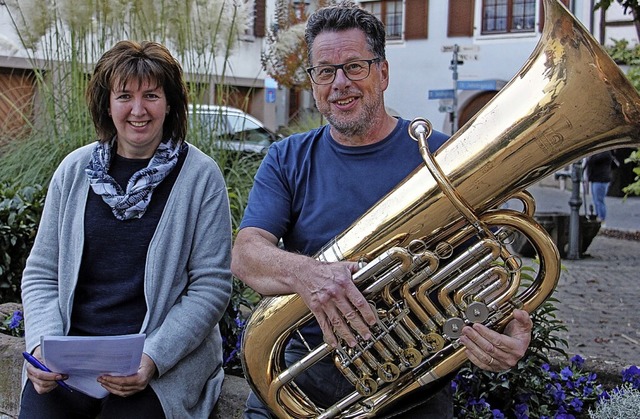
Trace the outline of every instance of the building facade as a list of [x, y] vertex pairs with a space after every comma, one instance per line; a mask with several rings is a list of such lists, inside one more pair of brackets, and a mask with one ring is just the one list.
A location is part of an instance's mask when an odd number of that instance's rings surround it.
[[[378, 13], [386, 23], [389, 32], [387, 44], [387, 58], [390, 63], [390, 81], [385, 104], [403, 118], [425, 117], [431, 121], [436, 129], [449, 133], [454, 132], [498, 92], [524, 65], [540, 39], [543, 21], [542, 0], [384, 0], [360, 2], [364, 7]], [[628, 39], [632, 45], [638, 42], [632, 16], [624, 14], [618, 3], [614, 2], [604, 15], [600, 10], [594, 11], [594, 1], [580, 0], [561, 0], [600, 43], [611, 43], [615, 40]], [[453, 63], [456, 48], [457, 62]], [[452, 89], [456, 98], [450, 98]]]
[[[285, 123], [284, 112], [281, 107], [286, 95], [280, 92], [276, 95], [268, 76], [263, 70], [260, 59], [269, 22], [275, 11], [275, 0], [249, 0], [243, 4], [242, 27], [234, 37], [235, 46], [229, 52], [217, 46], [212, 47], [208, 57], [199, 51], [190, 55], [177, 54], [170, 42], [165, 43], [181, 61], [188, 83], [192, 83], [198, 91], [197, 101], [208, 104], [223, 104], [240, 108], [262, 120], [267, 127], [274, 130]], [[5, 2], [0, 2], [0, 92], [0, 121], [1, 137], [10, 138], [27, 124], [23, 116], [32, 114], [32, 108], [38, 104], [38, 91], [34, 67], [45, 68], [43, 53], [37, 50], [30, 50], [24, 47], [24, 34], [19, 34], [14, 27], [23, 12], [28, 21], [31, 17], [25, 14], [38, 12], [27, 7], [27, 3], [36, 4], [36, 1], [16, 3], [24, 9], [11, 12]], [[112, 36], [111, 40], [104, 42], [104, 48], [96, 51], [94, 60], [117, 40], [129, 38], [127, 29], [122, 29], [122, 36]], [[81, 63], [86, 69], [87, 78], [90, 73], [92, 62]], [[200, 32], [205, 32], [217, 23], [211, 18], [206, 28]], [[175, 8], [180, 2], [169, 1], [156, 4], [167, 4]], [[210, 0], [208, 4], [214, 4], [215, 0]], [[128, 24], [122, 21], [122, 28]]]
[[[543, 16], [541, 0], [361, 0], [358, 4], [379, 16], [387, 28], [387, 58], [391, 64], [390, 84], [386, 96], [386, 104], [390, 111], [405, 118], [424, 117], [432, 121], [435, 128], [448, 133], [454, 132], [501, 89], [523, 66], [540, 38]], [[263, 70], [260, 59], [265, 46], [268, 29], [274, 25], [277, 4], [282, 8], [286, 1], [266, 0], [249, 0], [245, 5], [250, 12], [244, 29], [228, 57], [217, 57], [205, 69], [187, 71], [186, 78], [197, 85], [202, 94], [199, 99], [202, 103], [225, 104], [241, 108], [262, 120], [268, 128], [275, 130], [289, 122], [289, 117], [296, 112], [291, 107], [314, 108], [313, 100], [309, 92], [297, 93], [293, 96], [285, 89], [278, 87]], [[14, 117], [16, 112], [22, 112], [38, 97], [32, 66], [37, 62], [22, 48], [6, 6], [0, 5], [0, 101], [0, 128], [5, 132], [20, 129], [21, 119]], [[601, 43], [609, 43], [613, 40], [626, 39], [635, 45], [638, 41], [631, 15], [626, 14], [618, 3], [614, 2], [606, 13], [594, 9], [595, 0], [561, 0], [569, 9]], [[317, 7], [316, 0], [305, 3], [307, 10]], [[301, 2], [295, 0], [290, 3], [297, 7]], [[185, 70], [195, 68], [184, 63]], [[89, 73], [91, 63], [86, 64]]]

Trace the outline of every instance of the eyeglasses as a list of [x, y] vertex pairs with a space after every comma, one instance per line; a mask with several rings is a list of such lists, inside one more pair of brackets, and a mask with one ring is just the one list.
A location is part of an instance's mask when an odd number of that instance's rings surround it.
[[347, 78], [352, 81], [358, 81], [367, 78], [370, 73], [370, 68], [372, 63], [376, 63], [381, 61], [381, 58], [377, 57], [372, 59], [364, 60], [356, 60], [341, 64], [329, 64], [316, 66], [308, 68], [306, 70], [314, 84], [322, 85], [331, 84], [335, 79], [338, 69], [342, 69]]

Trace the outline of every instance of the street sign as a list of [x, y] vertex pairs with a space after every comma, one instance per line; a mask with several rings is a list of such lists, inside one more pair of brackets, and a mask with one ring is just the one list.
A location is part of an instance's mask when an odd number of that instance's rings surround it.
[[[479, 46], [477, 45], [458, 45], [458, 52], [475, 52], [479, 51]], [[455, 45], [446, 45], [441, 47], [441, 52], [453, 52]]]
[[429, 90], [428, 93], [428, 98], [429, 100], [436, 99], [450, 99], [454, 98], [454, 90], [452, 89], [442, 89], [438, 90]]
[[461, 61], [478, 61], [479, 59], [479, 54], [473, 54], [462, 53], [458, 54], [458, 59]]
[[505, 83], [499, 80], [469, 80], [465, 81], [457, 81], [457, 88], [460, 90], [499, 90], [503, 87]]

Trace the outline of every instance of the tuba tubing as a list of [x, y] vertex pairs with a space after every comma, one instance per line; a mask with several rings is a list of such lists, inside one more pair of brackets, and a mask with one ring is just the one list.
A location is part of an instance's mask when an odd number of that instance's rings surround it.
[[[524, 191], [527, 187], [584, 156], [612, 148], [640, 145], [640, 96], [620, 69], [580, 22], [558, 0], [544, 0], [545, 20], [541, 38], [524, 66], [503, 89], [433, 155], [431, 165], [427, 160], [347, 229], [324, 246], [314, 257], [322, 261], [373, 261], [389, 249], [410, 247], [418, 243], [438, 260], [444, 258], [438, 246], [462, 243], [469, 233], [491, 238], [496, 227], [503, 226], [520, 232], [530, 240], [540, 259], [538, 273], [529, 288], [522, 290], [518, 266], [505, 248], [501, 253], [512, 282], [505, 286], [497, 285], [493, 297], [483, 302], [464, 303], [488, 311], [482, 323], [499, 331], [511, 320], [513, 308], [520, 308], [532, 313], [555, 289], [560, 272], [558, 251], [546, 231], [533, 220], [534, 200]], [[454, 332], [460, 326], [470, 321], [463, 308], [449, 307], [446, 313], [461, 311], [462, 324], [455, 323], [449, 328], [449, 319], [430, 304], [419, 304], [426, 298], [404, 286], [395, 306], [411, 306], [410, 313], [401, 311], [398, 322], [399, 336], [409, 342], [405, 328], [436, 349], [411, 368], [402, 369], [390, 386], [381, 378], [359, 377], [364, 387], [328, 408], [319, 408], [291, 382], [297, 374], [324, 356], [344, 357], [347, 351], [322, 345], [288, 369], [283, 363], [285, 344], [296, 329], [311, 319], [312, 315], [298, 295], [286, 295], [263, 298], [248, 321], [243, 335], [241, 355], [245, 376], [256, 395], [280, 418], [373, 417], [413, 391], [436, 384], [444, 376], [456, 370], [467, 360]], [[516, 196], [523, 201], [525, 212], [494, 209]], [[380, 295], [366, 297], [381, 304], [389, 302], [392, 292], [386, 285]], [[390, 338], [384, 335], [376, 346]], [[371, 361], [372, 355], [366, 355], [363, 362]], [[434, 173], [431, 166], [436, 166], [439, 172]], [[437, 286], [431, 279], [428, 286]]]

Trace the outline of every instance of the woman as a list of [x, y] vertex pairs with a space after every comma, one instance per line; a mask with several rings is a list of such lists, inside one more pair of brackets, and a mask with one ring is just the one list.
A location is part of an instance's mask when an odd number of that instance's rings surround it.
[[157, 43], [121, 41], [100, 58], [89, 83], [86, 96], [99, 141], [70, 153], [57, 169], [50, 184], [40, 227], [23, 275], [22, 296], [25, 311], [26, 349], [40, 359], [39, 338], [44, 335], [96, 335], [147, 334], [138, 373], [129, 377], [101, 376], [98, 381], [110, 394], [104, 399], [95, 399], [78, 392], [68, 392], [55, 382], [67, 378], [58, 373], [47, 373], [27, 364], [20, 418], [124, 417], [151, 418], [207, 418], [218, 399], [223, 379], [221, 338], [218, 325], [231, 295], [230, 255], [231, 227], [228, 199], [223, 177], [213, 160], [185, 141], [187, 122], [187, 95], [181, 67], [165, 47]]

